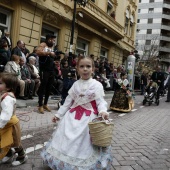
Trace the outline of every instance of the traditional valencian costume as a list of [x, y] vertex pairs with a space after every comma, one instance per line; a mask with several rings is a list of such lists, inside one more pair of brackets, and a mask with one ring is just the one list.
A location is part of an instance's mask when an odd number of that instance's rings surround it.
[[[134, 105], [134, 103], [130, 92], [128, 89], [128, 87], [129, 83], [127, 79], [121, 80], [122, 79], [118, 79], [118, 83], [119, 87], [118, 86], [114, 94], [110, 105], [110, 109], [112, 110], [124, 112], [129, 112], [133, 109]], [[124, 87], [124, 88], [122, 87], [123, 85]]]
[[19, 154], [18, 155], [15, 160], [13, 160], [12, 164], [13, 166], [17, 166], [25, 162], [28, 158], [21, 144], [21, 134], [19, 120], [15, 114], [16, 106], [16, 100], [14, 94], [11, 92], [7, 92], [3, 94], [1, 94], [0, 102], [1, 100], [0, 107], [0, 159], [2, 163], [6, 163], [10, 161], [8, 160], [12, 161], [14, 154], [11, 148], [13, 148], [15, 149], [15, 153]]
[[107, 112], [107, 104], [103, 97], [104, 93], [102, 85], [97, 81], [91, 78], [87, 80], [81, 79], [75, 82], [72, 87], [69, 91], [69, 94], [63, 106], [62, 105], [55, 116], [61, 119], [56, 130], [53, 135], [53, 138], [47, 144], [45, 148], [41, 154], [46, 164], [54, 170], [102, 170], [103, 168], [106, 170], [110, 170], [111, 166], [112, 158], [110, 154], [110, 147], [104, 148], [100, 148], [92, 145], [89, 132], [88, 123], [93, 119], [97, 117], [102, 112]]

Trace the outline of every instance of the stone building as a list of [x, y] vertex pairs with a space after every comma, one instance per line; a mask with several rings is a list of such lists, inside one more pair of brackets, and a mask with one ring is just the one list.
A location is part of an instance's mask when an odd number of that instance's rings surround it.
[[[85, 7], [77, 5], [76, 12], [76, 16], [73, 46], [73, 52], [77, 54], [82, 53], [86, 55], [94, 54], [95, 57], [105, 57], [116, 66], [124, 63], [130, 52], [134, 50], [137, 14], [137, 6], [138, 0], [89, 0]], [[74, 0], [0, 0], [0, 29], [4, 34], [4, 31], [9, 31], [12, 39], [13, 47], [15, 47], [18, 40], [23, 40], [30, 51], [42, 41], [47, 33], [51, 33], [57, 35], [56, 43], [61, 51], [68, 52], [70, 48], [71, 24], [73, 18]]]

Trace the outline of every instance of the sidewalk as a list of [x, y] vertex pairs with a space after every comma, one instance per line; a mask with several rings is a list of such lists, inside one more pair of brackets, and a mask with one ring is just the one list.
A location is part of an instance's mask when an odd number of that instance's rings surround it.
[[[57, 100], [51, 99], [51, 96], [50, 96], [48, 104], [49, 106], [52, 110], [52, 112], [45, 112], [44, 114], [40, 114], [38, 111], [38, 98], [36, 97], [32, 100], [17, 100], [17, 107], [16, 114], [20, 120], [21, 127], [22, 133], [27, 133], [30, 131], [32, 131], [37, 130], [37, 131], [43, 127], [44, 128], [48, 128], [51, 126], [53, 126], [53, 124], [51, 121], [52, 118], [56, 112], [58, 108], [58, 106], [57, 104], [59, 100]], [[110, 104], [114, 91], [108, 91], [106, 92], [105, 93], [105, 99], [108, 103], [108, 105]], [[135, 95], [135, 99], [134, 99], [136, 104], [141, 103], [141, 100], [143, 100], [143, 96], [141, 96]]]

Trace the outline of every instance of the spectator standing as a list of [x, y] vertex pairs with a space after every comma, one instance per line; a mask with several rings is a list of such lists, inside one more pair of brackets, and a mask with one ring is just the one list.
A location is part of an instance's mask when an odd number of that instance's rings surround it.
[[[55, 70], [54, 57], [56, 56], [53, 50], [53, 47], [55, 43], [55, 38], [57, 37], [52, 34], [47, 34], [46, 37], [46, 41], [40, 44], [37, 49], [36, 53], [39, 57], [39, 58], [40, 79], [41, 83], [38, 92], [39, 102], [38, 100], [39, 106], [38, 111], [40, 112], [38, 113], [44, 114], [44, 109], [49, 112], [51, 112], [51, 110], [47, 105], [50, 94], [54, 80], [54, 68]], [[44, 101], [43, 99], [43, 95], [45, 95]]]
[[11, 57], [12, 43], [10, 36], [10, 32], [5, 32], [4, 35], [5, 36], [1, 38], [5, 40], [6, 40], [8, 47], [8, 56]]
[[26, 47], [24, 42], [22, 49], [22, 51], [27, 59], [28, 55], [29, 57], [30, 52]]
[[3, 72], [6, 64], [7, 64], [8, 61], [10, 61], [10, 57], [8, 53], [8, 48], [7, 41], [4, 39], [0, 39], [0, 72]]
[[165, 83], [166, 81], [165, 87], [167, 87], [168, 88], [167, 99], [165, 102], [170, 102], [170, 72], [169, 75], [168, 75], [166, 80]]
[[[68, 54], [67, 53], [65, 54], [63, 59], [61, 59], [61, 63], [60, 61], [62, 67], [66, 61], [67, 63], [68, 61]], [[68, 62], [68, 64], [69, 64], [69, 63]]]
[[147, 76], [145, 71], [144, 70], [141, 76], [141, 82], [140, 80], [141, 84], [141, 95], [143, 95], [145, 90], [145, 88], [147, 85]]
[[159, 66], [157, 66], [156, 71], [153, 72], [151, 78], [153, 81], [157, 83], [159, 87], [157, 91], [157, 99], [159, 99], [160, 95], [161, 88], [163, 88], [164, 84], [164, 77], [165, 79], [164, 74], [161, 70], [161, 67]]
[[55, 75], [54, 84], [54, 88], [58, 90], [56, 90], [59, 94], [56, 95], [61, 95], [63, 89], [63, 85], [62, 74], [60, 66], [60, 61], [59, 60], [55, 60]]

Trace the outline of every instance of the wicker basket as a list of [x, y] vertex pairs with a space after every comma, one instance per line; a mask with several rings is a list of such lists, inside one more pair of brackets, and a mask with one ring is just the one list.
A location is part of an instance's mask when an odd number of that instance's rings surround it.
[[113, 126], [114, 126], [112, 122], [111, 121], [107, 121], [105, 120], [101, 117], [97, 118], [92, 120], [94, 121], [88, 123], [89, 126], [90, 134], [92, 142], [92, 144], [98, 146], [102, 147], [106, 147], [111, 145], [111, 142], [113, 134], [112, 135], [113, 130]]

